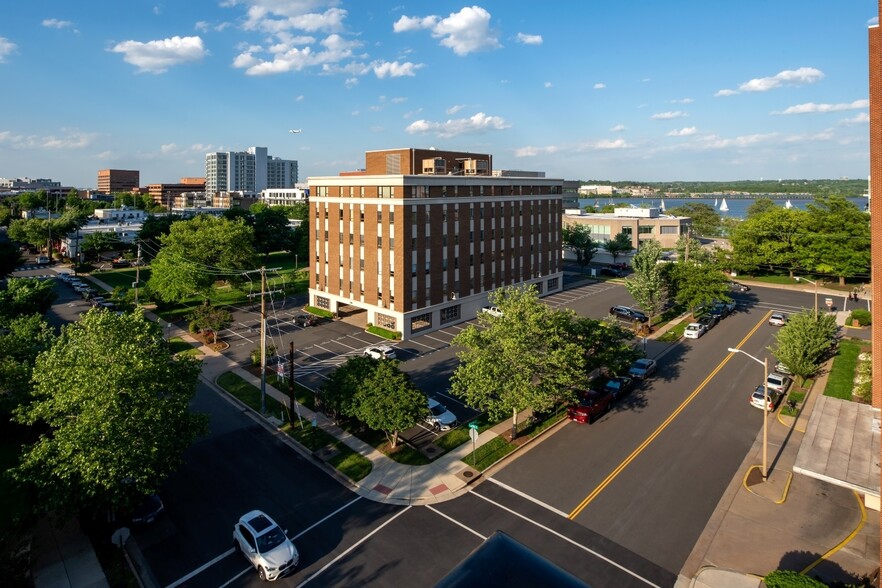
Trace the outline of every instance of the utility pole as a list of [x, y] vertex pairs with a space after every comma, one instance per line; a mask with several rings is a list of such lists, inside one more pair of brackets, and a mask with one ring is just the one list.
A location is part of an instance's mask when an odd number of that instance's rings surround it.
[[689, 253], [689, 249], [691, 237], [691, 227], [687, 227], [685, 248], [684, 261], [688, 263]]
[[[261, 384], [260, 388], [261, 394], [261, 414], [266, 414], [266, 314], [265, 295], [280, 292], [280, 290], [266, 291], [266, 276], [267, 268], [261, 267], [260, 269], [243, 272], [246, 274], [259, 272], [261, 276], [261, 291], [256, 294], [249, 294], [249, 297], [256, 296], [261, 296], [260, 325], [260, 362]], [[272, 268], [268, 271], [276, 271], [281, 268]]]
[[138, 245], [138, 250], [136, 262], [136, 280], [134, 286], [134, 293], [135, 291], [134, 302], [136, 309], [138, 305], [138, 290], [140, 279], [139, 280], [140, 273], [141, 251], [141, 243], [139, 240]]

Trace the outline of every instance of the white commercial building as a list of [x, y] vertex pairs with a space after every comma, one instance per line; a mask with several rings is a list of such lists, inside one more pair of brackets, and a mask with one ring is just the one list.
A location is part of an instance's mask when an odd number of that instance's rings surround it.
[[285, 160], [267, 155], [267, 147], [252, 147], [243, 152], [220, 152], [206, 154], [205, 177], [205, 192], [209, 195], [228, 192], [241, 192], [247, 194], [257, 194], [268, 188], [293, 188], [298, 178], [298, 164], [296, 160]]

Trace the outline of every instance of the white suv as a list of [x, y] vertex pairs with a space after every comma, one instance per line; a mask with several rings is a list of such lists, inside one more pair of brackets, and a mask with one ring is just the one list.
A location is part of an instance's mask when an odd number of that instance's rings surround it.
[[254, 510], [243, 515], [233, 529], [233, 547], [242, 552], [249, 561], [257, 570], [261, 580], [270, 581], [276, 580], [295, 568], [299, 562], [299, 554], [296, 548], [287, 535], [268, 515], [258, 510]]
[[376, 359], [396, 359], [395, 349], [388, 345], [379, 345], [367, 348], [364, 352], [364, 355]]

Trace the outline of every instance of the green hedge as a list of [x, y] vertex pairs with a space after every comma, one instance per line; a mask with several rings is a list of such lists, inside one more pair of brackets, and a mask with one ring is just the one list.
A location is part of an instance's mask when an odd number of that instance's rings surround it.
[[826, 584], [808, 576], [806, 576], [794, 571], [782, 570], [776, 570], [765, 576], [764, 581], [767, 588], [827, 588]]
[[852, 322], [856, 320], [860, 326], [869, 326], [872, 322], [871, 314], [869, 311], [862, 309], [854, 309], [848, 319], [848, 324], [852, 324]]

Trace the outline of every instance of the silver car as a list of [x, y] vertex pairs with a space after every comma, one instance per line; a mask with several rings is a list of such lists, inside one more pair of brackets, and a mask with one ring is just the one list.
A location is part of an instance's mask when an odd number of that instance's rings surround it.
[[283, 530], [268, 515], [258, 510], [253, 510], [242, 516], [234, 526], [233, 533], [233, 547], [242, 552], [248, 560], [258, 571], [260, 579], [266, 581], [274, 581], [293, 570], [299, 562], [299, 554], [293, 543], [287, 536], [287, 532]]

